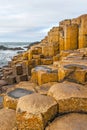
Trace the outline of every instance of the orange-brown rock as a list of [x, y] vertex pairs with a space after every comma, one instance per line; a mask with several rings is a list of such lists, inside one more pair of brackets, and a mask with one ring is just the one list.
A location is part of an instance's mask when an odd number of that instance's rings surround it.
[[32, 94], [29, 96], [25, 96], [19, 99], [19, 102], [18, 102], [16, 114], [17, 124], [19, 130], [23, 129], [36, 130], [44, 130], [44, 129], [48, 122], [49, 121], [57, 114], [57, 104], [56, 102], [52, 97], [40, 95], [41, 94]]
[[45, 83], [52, 82], [57, 82], [58, 80], [57, 72], [50, 72], [52, 73], [48, 72], [39, 71], [38, 74], [38, 84], [41, 85]]
[[36, 92], [43, 95], [47, 95], [48, 91], [53, 85], [57, 83], [58, 82], [48, 82], [48, 83], [40, 85], [41, 86], [36, 86], [35, 88]]
[[41, 59], [41, 64], [44, 65], [49, 65], [53, 64], [53, 59], [51, 58], [45, 58]]
[[87, 25], [86, 27], [87, 21], [87, 15], [85, 15], [87, 14], [83, 15], [77, 18], [72, 20], [72, 23], [76, 23], [78, 25], [79, 29], [79, 33], [78, 38], [79, 40], [78, 44], [78, 48], [82, 48], [87, 47], [87, 42], [86, 38], [87, 40], [86, 34], [87, 36]]
[[[46, 65], [53, 64], [53, 62], [60, 61], [64, 60], [70, 53], [73, 53], [69, 50], [73, 50], [75, 52], [76, 49], [82, 48], [86, 48], [87, 46], [87, 26], [86, 28], [87, 20], [87, 14], [74, 19], [67, 19], [60, 22], [59, 26], [55, 27], [54, 27], [51, 29], [50, 30], [45, 38], [41, 40], [41, 41], [37, 46], [36, 44], [30, 47], [30, 49], [22, 54], [19, 55], [14, 57], [10, 63], [9, 70], [7, 71], [5, 70], [4, 76], [3, 78], [7, 79], [8, 83], [11, 84], [22, 81], [28, 80], [31, 78], [27, 78], [32, 74], [30, 70], [38, 65]], [[86, 74], [85, 74], [82, 69], [81, 71], [79, 70], [80, 71], [75, 71], [74, 76], [69, 77], [71, 78], [72, 81], [72, 77], [75, 77], [74, 81], [79, 83], [83, 83], [86, 79], [87, 78], [84, 78]], [[83, 52], [83, 56], [79, 58], [81, 58], [85, 59], [87, 56]], [[81, 72], [83, 78], [81, 78], [77, 75]], [[60, 81], [63, 78], [67, 76], [62, 75], [64, 76], [58, 80]], [[78, 50], [79, 54], [81, 54], [80, 50]], [[71, 59], [70, 57], [68, 61], [72, 60]], [[65, 73], [66, 72], [63, 72], [61, 73]], [[85, 53], [87, 53], [86, 50]], [[79, 57], [78, 55], [77, 59]], [[80, 59], [79, 62], [80, 64]], [[61, 75], [63, 74], [59, 74]], [[68, 74], [64, 74], [66, 75]], [[45, 83], [44, 81], [43, 83]]]
[[61, 28], [57, 27], [53, 27], [50, 31], [49, 33], [48, 31], [48, 43], [53, 44], [54, 43], [58, 43], [59, 41], [59, 29]]
[[1, 109], [0, 112], [0, 130], [13, 130], [13, 129], [16, 125], [16, 112], [14, 110], [8, 109]]
[[83, 114], [73, 113], [71, 114], [67, 114], [63, 116], [61, 116], [55, 119], [45, 130], [86, 130], [87, 128], [87, 122], [86, 124], [87, 120], [87, 114]]
[[57, 69], [53, 68], [49, 67], [51, 66], [47, 66], [43, 65], [45, 66], [38, 66], [33, 69], [32, 68], [32, 72], [31, 81], [34, 82], [38, 83], [40, 85], [50, 82], [57, 82], [58, 80], [58, 73]]
[[78, 25], [76, 24], [71, 24], [73, 25], [68, 25], [64, 27], [64, 50], [73, 50], [78, 48]]
[[59, 113], [74, 112], [87, 112], [87, 88], [84, 87], [84, 86], [69, 82], [62, 82], [64, 83], [59, 83], [54, 85], [49, 89], [48, 94], [49, 95], [51, 96], [57, 101], [58, 105], [58, 111]]
[[[2, 90], [7, 89], [8, 90], [4, 96], [4, 107], [10, 108], [15, 110], [18, 102], [17, 112], [17, 118], [18, 130], [23, 130], [27, 129], [34, 130], [41, 130], [45, 129], [45, 127], [49, 122], [57, 113], [57, 112], [61, 113], [72, 112], [87, 112], [87, 87], [86, 89], [87, 83], [87, 39], [87, 14], [74, 19], [68, 19], [61, 21], [57, 27], [53, 27], [48, 33], [46, 37], [39, 42], [39, 44], [37, 44], [30, 46], [28, 50], [23, 53], [18, 55], [17, 57], [16, 55], [8, 65], [8, 67], [4, 67], [2, 71], [0, 68], [0, 75], [1, 73], [0, 80], [0, 88], [2, 94]], [[8, 86], [3, 87], [6, 83], [4, 80], [6, 80], [8, 85], [9, 84], [13, 84], [20, 83], [15, 86]], [[40, 94], [31, 94], [34, 92], [35, 93], [36, 92]], [[47, 96], [44, 96], [48, 94], [51, 97]], [[29, 96], [24, 97], [24, 95], [28, 95]], [[25, 81], [26, 82], [21, 82], [21, 81]], [[58, 126], [58, 128], [62, 128], [60, 127]], [[56, 84], [53, 86], [51, 85]], [[84, 128], [83, 125], [82, 128]], [[67, 129], [69, 129], [68, 126]], [[63, 82], [66, 81], [68, 82]], [[60, 82], [62, 83], [57, 83]], [[78, 85], [81, 84], [83, 85]]]
[[32, 82], [26, 81], [22, 81], [24, 82], [21, 82], [16, 85], [15, 84], [15, 88], [22, 88], [28, 90], [35, 91], [35, 87], [38, 85]]
[[[17, 105], [19, 98], [24, 96], [27, 95], [31, 94], [35, 92], [34, 88], [31, 86], [32, 84], [33, 86], [32, 82], [31, 85], [30, 84], [28, 84], [26, 85], [26, 83], [22, 83], [21, 84], [22, 85], [24, 84], [25, 86], [21, 86], [20, 88], [20, 83], [19, 84], [19, 88], [18, 85], [12, 90], [8, 91], [4, 97], [3, 104], [5, 108], [13, 109], [16, 110]], [[28, 85], [29, 85], [30, 85], [29, 87]], [[26, 88], [27, 88], [27, 89], [26, 90]]]
[[73, 53], [67, 54], [69, 55], [63, 58], [62, 56], [62, 61], [59, 62], [61, 63], [58, 63], [58, 81], [62, 81], [66, 79], [70, 81], [79, 83], [84, 84], [87, 82], [87, 76], [86, 78], [87, 73], [87, 69], [86, 58], [86, 50], [84, 49], [83, 51], [79, 50], [80, 51], [71, 52]]

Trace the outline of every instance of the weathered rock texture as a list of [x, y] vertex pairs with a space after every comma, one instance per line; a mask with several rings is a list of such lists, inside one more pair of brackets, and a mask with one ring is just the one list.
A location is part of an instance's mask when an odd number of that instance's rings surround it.
[[[74, 19], [68, 19], [60, 22], [58, 27], [54, 27], [48, 32], [47, 36], [43, 39], [39, 43], [32, 46], [30, 45], [29, 49], [25, 52], [17, 56], [13, 57], [12, 61], [8, 63], [8, 66], [0, 70], [0, 93], [5, 93], [0, 96], [3, 97], [4, 94], [4, 107], [10, 108], [15, 110], [17, 105], [16, 115], [17, 125], [18, 128], [15, 127], [14, 130], [44, 130], [47, 125], [57, 116], [62, 113], [75, 112], [80, 113], [84, 112], [87, 113], [87, 15], [83, 15], [79, 17]], [[59, 118], [50, 125], [47, 130], [79, 130], [86, 130], [87, 128], [87, 115], [73, 114], [69, 115], [65, 115], [64, 117]], [[9, 124], [7, 128], [3, 130], [8, 130]], [[12, 126], [10, 119], [9, 118], [9, 122]], [[7, 87], [3, 86], [9, 84]], [[8, 87], [11, 85], [13, 87]], [[7, 91], [5, 94], [6, 89]], [[66, 125], [65, 120], [67, 123]], [[34, 92], [34, 94], [31, 93]], [[0, 116], [3, 117], [3, 115]], [[13, 85], [10, 84], [15, 84]]]
[[16, 114], [14, 110], [8, 109], [1, 109], [0, 112], [0, 130], [12, 130], [16, 125]]
[[[61, 21], [59, 24], [59, 27], [54, 27], [49, 31], [47, 36], [38, 44], [31, 46], [29, 50], [17, 56], [15, 56], [9, 64], [9, 69], [4, 68], [3, 72], [4, 78], [7, 82], [9, 84], [18, 83], [21, 81], [27, 81], [29, 80], [31, 75], [32, 75], [31, 70], [38, 65], [52, 65], [55, 61], [59, 61], [61, 60], [63, 55], [61, 57], [62, 52], [60, 51], [77, 50], [75, 49], [86, 48], [87, 46], [87, 26], [86, 28], [87, 22], [87, 15], [83, 15], [79, 17], [78, 18]], [[44, 74], [47, 79], [48, 77], [46, 76], [49, 75], [49, 77], [52, 77], [52, 76], [57, 77], [54, 75], [56, 74], [45, 74], [41, 72], [40, 74], [42, 78], [44, 78]], [[42, 79], [38, 82], [41, 82], [38, 84], [46, 83], [50, 81], [53, 81], [53, 79], [52, 78], [48, 80], [44, 82], [43, 83]], [[67, 55], [69, 53], [63, 53]], [[55, 79], [54, 82], [56, 81], [56, 77]]]
[[85, 84], [87, 81], [87, 63], [86, 65], [87, 60], [87, 56], [86, 54], [87, 50], [85, 49], [79, 49], [81, 50], [74, 51], [69, 54], [66, 56], [64, 56], [64, 52], [62, 53], [61, 54], [62, 59], [59, 63], [58, 61], [58, 81], [61, 82], [66, 79], [70, 81], [82, 84]]
[[15, 111], [17, 106], [18, 100], [19, 98], [24, 96], [27, 95], [34, 93], [34, 91], [21, 88], [15, 88], [15, 89], [7, 93], [4, 97], [4, 99], [3, 104], [5, 108], [14, 109]]
[[59, 117], [54, 120], [51, 125], [50, 125], [44, 130], [87, 130], [87, 115], [83, 114], [79, 114], [73, 113], [74, 114], [70, 114]]
[[87, 88], [84, 88], [84, 86], [73, 83], [67, 82], [62, 82], [64, 83], [59, 83], [52, 86], [48, 92], [48, 95], [52, 96], [57, 102], [58, 104], [58, 113], [62, 113], [73, 112], [87, 112]]
[[16, 118], [17, 116], [17, 125], [19, 130], [23, 129], [36, 130], [44, 130], [44, 129], [48, 122], [49, 121], [54, 118], [57, 113], [58, 109], [57, 111], [57, 104], [56, 102], [52, 97], [40, 95], [41, 94], [31, 94], [33, 95], [23, 97], [19, 99], [19, 101], [17, 107]]
[[57, 82], [58, 80], [58, 70], [52, 67], [48, 66], [39, 66], [35, 67], [33, 70], [32, 68], [32, 72], [30, 73], [32, 73], [31, 80], [34, 82], [38, 83], [40, 85], [50, 82]]

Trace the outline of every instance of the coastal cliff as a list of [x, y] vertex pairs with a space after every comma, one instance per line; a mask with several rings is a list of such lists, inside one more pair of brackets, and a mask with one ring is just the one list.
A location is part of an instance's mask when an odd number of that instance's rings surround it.
[[[63, 130], [86, 130], [87, 128], [87, 89], [87, 15], [83, 15], [79, 17], [72, 19], [68, 19], [60, 22], [58, 27], [54, 27], [48, 32], [47, 36], [43, 39], [39, 43], [32, 46], [25, 52], [14, 57], [11, 62], [9, 62], [7, 67], [4, 67], [2, 71], [0, 71], [0, 84], [1, 96], [3, 99], [3, 106], [0, 106], [4, 109], [0, 110], [7, 114], [11, 111], [12, 115], [14, 113], [14, 118], [12, 122], [12, 126], [9, 128], [10, 122], [8, 121], [8, 128], [6, 124], [1, 127], [0, 130], [44, 130]], [[1, 125], [5, 117], [0, 113], [4, 117], [0, 121], [0, 125]], [[11, 120], [9, 115], [7, 116], [7, 120]], [[67, 121], [68, 125], [65, 125]], [[15, 113], [16, 109], [16, 115]]]

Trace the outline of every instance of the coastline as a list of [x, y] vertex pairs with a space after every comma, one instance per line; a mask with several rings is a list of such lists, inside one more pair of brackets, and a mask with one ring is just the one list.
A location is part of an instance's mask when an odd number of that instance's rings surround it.
[[[0, 116], [2, 112], [3, 113], [13, 115], [14, 118], [12, 120], [13, 123], [12, 130], [19, 130], [23, 129], [36, 130], [53, 130], [53, 129], [57, 130], [57, 128], [62, 129], [72, 129], [70, 128], [80, 129], [79, 124], [83, 128], [87, 128], [87, 71], [87, 39], [83, 37], [87, 35], [87, 28], [83, 25], [87, 24], [87, 15], [83, 15], [79, 17], [74, 19], [61, 21], [58, 27], [54, 27], [49, 31], [47, 36], [39, 42], [29, 45], [28, 50], [22, 53], [17, 55], [12, 58], [11, 62], [8, 63], [8, 66], [2, 68], [3, 75], [0, 81], [0, 87], [1, 93], [0, 98], [4, 97], [2, 102], [1, 100], [1, 105]], [[11, 126], [9, 116], [5, 116], [8, 120], [8, 126]], [[63, 121], [65, 125], [62, 124]], [[68, 123], [67, 125], [66, 120]], [[6, 127], [7, 129], [7, 126], [3, 126]], [[85, 126], [84, 124], [85, 121]]]
[[11, 59], [15, 56], [24, 52], [28, 50], [29, 47], [35, 45], [33, 44], [37, 44], [40, 42], [36, 42], [28, 43], [27, 41], [26, 45], [24, 42], [19, 43], [21, 42], [17, 43], [14, 43], [16, 42], [12, 43], [12, 45], [10, 45], [11, 43], [8, 42], [4, 43], [5, 42], [1, 43], [0, 41], [0, 67], [2, 67], [8, 65], [8, 62], [12, 60]]
[[[33, 42], [28, 45], [29, 46], [24, 46], [24, 48], [28, 49], [25, 51], [23, 48], [19, 47], [12, 48], [6, 47], [2, 45], [0, 46], [0, 50], [11, 50], [18, 51], [16, 55], [14, 55], [12, 59], [14, 59], [15, 56], [20, 56], [18, 55], [22, 54], [27, 51], [31, 48], [29, 47], [33, 47], [32, 46], [40, 44], [40, 42], [39, 41]], [[3, 69], [5, 68], [9, 68], [9, 63], [12, 61], [8, 61], [8, 63], [7, 64], [2, 66], [1, 68], [0, 66], [0, 80], [3, 80]], [[22, 51], [21, 52], [21, 50], [22, 50]]]

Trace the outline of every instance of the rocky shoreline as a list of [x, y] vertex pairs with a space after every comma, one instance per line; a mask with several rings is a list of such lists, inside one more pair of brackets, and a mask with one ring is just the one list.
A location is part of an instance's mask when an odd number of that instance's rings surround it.
[[[0, 46], [0, 50], [10, 50], [14, 51], [21, 50], [25, 50], [21, 47], [16, 47], [12, 48], [1, 45]], [[41, 42], [37, 41], [35, 42], [33, 42], [29, 44], [30, 45], [23, 47], [29, 49], [31, 49], [29, 48], [35, 45], [37, 45]]]
[[2, 45], [0, 45], [0, 50], [15, 50], [13, 51], [17, 50], [15, 51], [20, 50], [25, 50], [23, 48], [19, 47], [12, 48], [6, 47]]
[[27, 51], [18, 55], [13, 57], [12, 61], [8, 63], [8, 65], [0, 69], [0, 109], [1, 107], [0, 114], [1, 118], [0, 119], [0, 130], [45, 130], [87, 130], [87, 25], [87, 15], [83, 15], [79, 17], [74, 19], [65, 20], [59, 23], [59, 27], [54, 27], [49, 31], [47, 36], [40, 42], [29, 46]]

